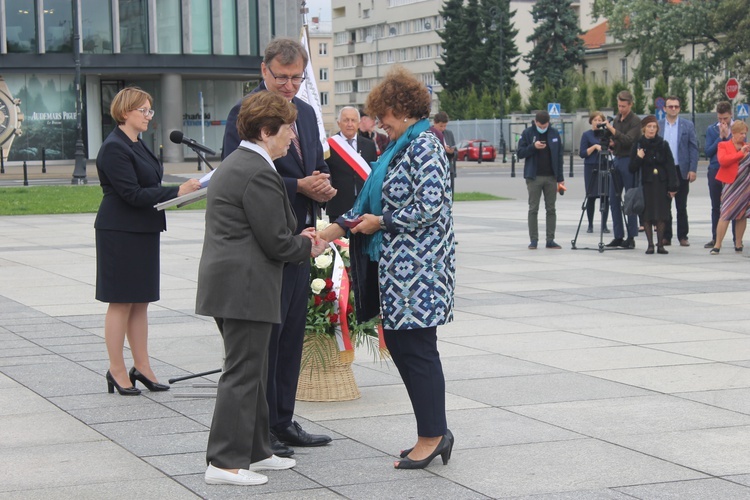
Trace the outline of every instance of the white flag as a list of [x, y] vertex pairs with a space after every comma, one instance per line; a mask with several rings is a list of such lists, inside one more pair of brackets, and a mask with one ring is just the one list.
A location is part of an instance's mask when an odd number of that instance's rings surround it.
[[312, 106], [315, 112], [318, 124], [321, 144], [324, 152], [324, 158], [328, 158], [330, 151], [323, 122], [319, 94], [311, 59], [306, 27], [304, 25], [301, 30], [301, 38], [300, 42], [308, 53], [308, 62], [304, 72], [306, 78], [295, 96]]

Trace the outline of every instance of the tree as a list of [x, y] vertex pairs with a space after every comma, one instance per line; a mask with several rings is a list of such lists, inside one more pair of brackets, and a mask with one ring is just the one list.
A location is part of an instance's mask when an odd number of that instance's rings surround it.
[[633, 92], [634, 102], [633, 111], [638, 115], [644, 114], [646, 102], [644, 85], [642, 80], [636, 76], [632, 81], [633, 85]]
[[556, 88], [560, 88], [565, 71], [583, 63], [584, 48], [583, 41], [580, 37], [582, 33], [578, 25], [578, 19], [572, 7], [571, 0], [538, 0], [532, 8], [532, 16], [536, 25], [534, 32], [526, 40], [534, 43], [534, 49], [523, 59], [529, 64], [529, 68], [523, 72], [530, 76], [532, 87], [542, 87], [546, 81]]
[[438, 33], [442, 40], [442, 63], [437, 64], [438, 70], [434, 75], [445, 91], [452, 92], [457, 92], [461, 90], [467, 90], [473, 86], [482, 86], [482, 74], [478, 69], [483, 67], [485, 61], [478, 60], [478, 48], [482, 47], [481, 30], [482, 22], [479, 12], [478, 0], [469, 0], [465, 8], [462, 0], [447, 0], [439, 14], [446, 19], [444, 29]]
[[[660, 75], [668, 85], [670, 77], [679, 75], [685, 68], [685, 62], [681, 52], [682, 48], [694, 42], [707, 49], [719, 42], [714, 36], [713, 18], [719, 0], [683, 1], [678, 2], [671, 0], [594, 0], [593, 14], [595, 18], [604, 17], [608, 20], [610, 34], [623, 43], [627, 55], [637, 54], [639, 58], [636, 74], [643, 82]], [[727, 4], [736, 0], [720, 0]], [[746, 18], [746, 10], [738, 15]]]
[[629, 90], [629, 89], [626, 83], [622, 81], [616, 81], [612, 83], [610, 91], [611, 103], [611, 107], [616, 110], [618, 109], [618, 101], [617, 96], [619, 92], [625, 90]]
[[665, 80], [662, 76], [659, 76], [656, 81], [655, 85], [654, 85], [652, 94], [653, 98], [651, 103], [649, 103], [649, 112], [653, 114], [656, 110], [655, 105], [655, 99], [659, 97], [667, 98], [668, 94], [668, 86]]
[[599, 110], [605, 109], [609, 107], [609, 96], [610, 92], [608, 86], [601, 84], [594, 83], [594, 84], [591, 90], [594, 105], [594, 109]]
[[483, 21], [483, 38], [484, 42], [480, 50], [482, 62], [482, 83], [485, 88], [493, 91], [500, 88], [500, 66], [502, 63], [502, 94], [507, 96], [513, 87], [520, 55], [515, 41], [518, 31], [511, 22], [517, 11], [510, 11], [510, 0], [481, 0], [480, 11]]
[[[750, 17], [748, 17], [748, 9], [750, 9], [750, 0], [713, 0], [711, 4], [718, 3], [715, 9], [712, 23], [714, 31], [724, 35], [718, 44], [714, 59], [718, 62], [713, 67], [718, 69], [723, 62], [727, 71], [742, 82], [750, 83]], [[719, 83], [723, 90], [724, 81]]]

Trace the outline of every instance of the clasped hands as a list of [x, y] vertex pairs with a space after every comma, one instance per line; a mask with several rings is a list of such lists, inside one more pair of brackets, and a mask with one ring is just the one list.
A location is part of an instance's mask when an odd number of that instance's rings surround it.
[[309, 176], [297, 180], [297, 191], [319, 203], [323, 203], [328, 201], [336, 195], [337, 191], [331, 184], [330, 179], [330, 174], [320, 172], [316, 170]]

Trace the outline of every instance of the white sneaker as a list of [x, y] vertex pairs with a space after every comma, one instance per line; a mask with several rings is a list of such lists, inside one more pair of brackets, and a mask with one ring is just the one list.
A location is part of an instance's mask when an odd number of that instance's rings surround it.
[[289, 469], [295, 466], [297, 462], [293, 459], [280, 457], [272, 454], [269, 458], [253, 463], [248, 466], [248, 471], [275, 470], [280, 470]]
[[234, 485], [261, 485], [267, 483], [269, 479], [265, 476], [245, 469], [240, 469], [237, 474], [215, 467], [209, 463], [204, 478], [206, 484], [217, 485], [221, 484]]

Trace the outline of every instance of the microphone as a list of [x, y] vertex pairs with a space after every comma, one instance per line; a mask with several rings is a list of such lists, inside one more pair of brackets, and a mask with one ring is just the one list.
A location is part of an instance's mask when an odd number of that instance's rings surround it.
[[203, 152], [203, 153], [211, 155], [216, 155], [215, 151], [201, 144], [196, 141], [185, 136], [181, 130], [175, 130], [170, 133], [170, 141], [176, 144], [184, 144], [194, 150]]

